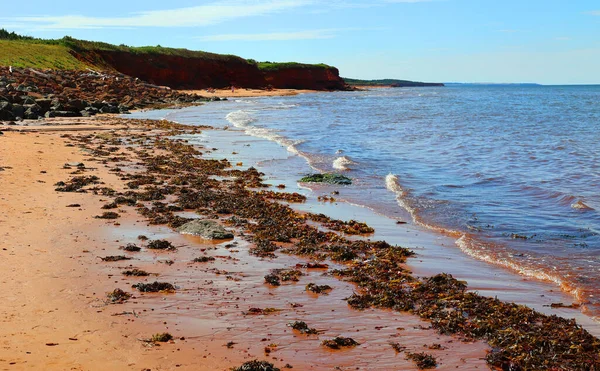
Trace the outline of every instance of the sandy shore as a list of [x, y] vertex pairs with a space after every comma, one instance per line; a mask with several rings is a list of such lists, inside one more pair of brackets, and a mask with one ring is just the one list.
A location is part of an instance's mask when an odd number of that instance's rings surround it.
[[[110, 169], [113, 165], [99, 163], [68, 136], [105, 135], [107, 129], [122, 130], [112, 134], [130, 136], [122, 121], [79, 120], [67, 126], [27, 127], [25, 132], [6, 131], [0, 138], [0, 164], [1, 214], [0, 218], [2, 287], [0, 369], [91, 370], [121, 370], [140, 369], [163, 370], [226, 370], [252, 359], [266, 359], [280, 367], [288, 364], [302, 370], [357, 369], [416, 369], [414, 363], [392, 349], [389, 343], [398, 342], [413, 352], [427, 351], [436, 357], [441, 369], [454, 369], [467, 366], [484, 370], [487, 345], [477, 342], [462, 343], [454, 337], [440, 335], [416, 316], [374, 309], [361, 312], [352, 309], [342, 300], [355, 290], [354, 285], [322, 276], [323, 270], [306, 271], [299, 282], [277, 288], [265, 285], [263, 277], [275, 268], [286, 268], [307, 260], [285, 255], [272, 259], [260, 259], [248, 253], [248, 243], [241, 239], [217, 243], [177, 234], [165, 226], [149, 226], [133, 207], [121, 206], [117, 222], [93, 218], [101, 213], [107, 197], [90, 193], [61, 193], [55, 191], [55, 183], [69, 179], [77, 163], [85, 164], [84, 176], [98, 175], [104, 186], [121, 192], [125, 185]], [[152, 239], [165, 238], [180, 248], [175, 252], [155, 252], [145, 249], [138, 254], [124, 253], [135, 260], [110, 263], [101, 261], [101, 257], [124, 254], [119, 247], [129, 243], [141, 243], [136, 237], [143, 234]], [[179, 288], [174, 294], [137, 294], [131, 284], [156, 280], [172, 282]], [[320, 346], [321, 341], [338, 335], [351, 336], [362, 344], [352, 350], [332, 351]], [[105, 294], [116, 288], [132, 293], [134, 297], [123, 304], [109, 304]], [[319, 335], [302, 335], [288, 327], [288, 322], [302, 320], [320, 330]], [[328, 295], [307, 294], [303, 287], [310, 282], [330, 285], [335, 289]], [[165, 344], [153, 344], [141, 341], [164, 331], [174, 334], [175, 340]], [[122, 276], [121, 271], [134, 267], [156, 274], [148, 278], [130, 278]], [[273, 315], [246, 316], [241, 313], [254, 307], [280, 309]], [[193, 264], [192, 259], [202, 255], [214, 257], [216, 261], [206, 264]], [[135, 170], [134, 163], [123, 161], [117, 165]], [[427, 349], [424, 345], [441, 344], [440, 349]], [[235, 248], [225, 246], [235, 242]]]
[[[126, 183], [146, 172], [149, 158], [187, 149], [186, 144], [160, 139], [179, 130], [177, 126], [133, 120], [97, 118], [70, 120], [52, 120], [41, 126], [0, 127], [0, 131], [8, 129], [0, 138], [0, 219], [2, 284], [0, 369], [97, 370], [111, 369], [192, 370], [226, 370], [253, 359], [268, 360], [284, 370], [288, 365], [300, 370], [413, 370], [418, 368], [406, 355], [424, 352], [435, 357], [439, 369], [489, 369], [485, 359], [490, 349], [486, 343], [454, 335], [442, 335], [417, 316], [383, 309], [354, 310], [343, 300], [359, 290], [354, 284], [323, 274], [327, 270], [302, 268], [297, 282], [283, 282], [279, 288], [266, 284], [264, 276], [278, 269], [287, 269], [310, 261], [309, 257], [277, 253], [275, 258], [261, 258], [251, 254], [252, 245], [244, 237], [244, 228], [236, 228], [234, 240], [214, 241], [179, 234], [165, 225], [150, 225], [134, 206], [119, 205], [113, 209], [120, 217], [114, 220], [96, 219], [114, 199], [108, 192], [131, 192]], [[75, 176], [97, 176], [102, 183], [87, 186], [88, 192], [56, 192], [54, 183], [68, 180]], [[168, 282], [177, 287], [173, 293], [142, 293], [132, 288], [133, 283]], [[321, 341], [338, 336], [352, 337], [359, 343], [357, 347], [335, 351], [322, 346]], [[142, 234], [151, 240], [166, 239], [176, 246], [175, 251], [152, 251], [139, 238]], [[287, 326], [294, 321], [303, 321], [319, 331], [317, 335], [305, 335]], [[134, 296], [120, 304], [110, 303], [107, 293], [119, 288]], [[309, 294], [304, 288], [309, 282], [334, 288], [326, 295]], [[330, 205], [318, 209], [314, 200], [305, 204], [330, 215], [344, 214], [344, 208]], [[172, 334], [174, 339], [166, 343], [147, 342], [152, 335], [164, 332]], [[163, 184], [181, 184], [178, 174], [168, 175], [169, 164], [165, 162]], [[146, 207], [159, 208], [175, 200], [171, 194], [163, 201], [142, 202]], [[136, 268], [149, 272], [149, 277], [126, 277], [122, 272]], [[412, 262], [414, 268], [434, 275], [439, 267], [429, 261], [428, 269]], [[142, 246], [142, 252], [126, 252], [119, 248], [128, 244]], [[122, 255], [132, 260], [103, 262], [102, 257]], [[191, 209], [168, 217], [198, 218]], [[272, 312], [250, 315], [252, 308], [274, 308]], [[344, 263], [327, 261], [330, 269], [345, 269]], [[398, 234], [383, 228], [375, 237]], [[377, 223], [376, 217], [364, 215], [367, 221]], [[205, 263], [193, 262], [198, 257], [205, 257]], [[401, 352], [394, 351], [392, 344], [399, 345]]]
[[294, 89], [277, 89], [267, 90], [255, 89], [237, 88], [233, 91], [230, 89], [197, 90], [181, 90], [180, 92], [188, 94], [197, 94], [201, 96], [210, 98], [215, 97], [246, 97], [289, 96], [308, 93], [317, 93], [321, 91]]

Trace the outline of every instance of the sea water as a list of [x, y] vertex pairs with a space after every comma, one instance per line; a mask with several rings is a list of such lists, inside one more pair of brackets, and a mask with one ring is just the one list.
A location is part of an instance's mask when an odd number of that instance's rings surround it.
[[340, 197], [357, 204], [366, 206], [390, 217], [418, 224], [433, 231], [452, 237], [457, 247], [470, 256], [512, 269], [520, 274], [554, 282], [585, 304], [585, 310], [594, 317], [600, 312], [600, 86], [458, 86], [460, 87], [375, 89], [370, 91], [309, 94], [287, 97], [240, 98], [169, 112], [166, 118], [187, 124], [204, 124], [244, 131], [250, 135], [272, 141], [287, 149], [291, 165], [300, 159], [316, 172], [337, 172], [352, 178], [354, 183], [342, 191]]

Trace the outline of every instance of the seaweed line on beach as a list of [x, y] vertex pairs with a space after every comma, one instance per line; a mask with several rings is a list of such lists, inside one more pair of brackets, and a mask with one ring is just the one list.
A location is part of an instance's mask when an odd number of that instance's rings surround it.
[[[176, 211], [191, 210], [212, 219], [217, 219], [243, 232], [245, 238], [256, 245], [255, 254], [264, 258], [274, 257], [276, 252], [299, 255], [315, 261], [329, 260], [344, 264], [344, 268], [328, 272], [337, 278], [356, 284], [358, 291], [347, 299], [348, 304], [358, 310], [377, 307], [412, 313], [430, 322], [439, 333], [458, 336], [465, 340], [479, 339], [487, 342], [492, 348], [486, 359], [491, 368], [505, 370], [597, 370], [600, 363], [600, 341], [572, 320], [540, 313], [527, 307], [467, 292], [467, 285], [448, 274], [442, 273], [426, 278], [414, 277], [403, 265], [414, 253], [403, 247], [390, 245], [384, 241], [369, 241], [362, 239], [350, 239], [339, 233], [350, 234], [372, 233], [372, 229], [364, 223], [336, 221], [325, 216], [300, 213], [291, 208], [286, 202], [303, 202], [302, 198], [292, 194], [288, 196], [255, 190], [269, 187], [255, 168], [243, 170], [233, 169], [227, 160], [204, 159], [199, 149], [173, 136], [199, 133], [201, 128], [161, 121], [139, 120], [126, 120], [127, 126], [161, 130], [160, 134], [141, 134], [135, 131], [116, 132], [110, 137], [91, 134], [69, 136], [91, 152], [96, 160], [106, 164], [128, 159], [144, 166], [144, 171], [130, 174], [121, 170], [119, 174], [129, 189], [123, 192], [114, 192], [108, 197], [125, 197], [152, 224], [179, 227], [192, 219], [176, 216]], [[124, 151], [129, 151], [127, 156], [116, 156], [110, 151], [102, 151], [110, 146], [118, 146]], [[275, 285], [281, 281], [281, 272], [275, 272], [270, 282]]]

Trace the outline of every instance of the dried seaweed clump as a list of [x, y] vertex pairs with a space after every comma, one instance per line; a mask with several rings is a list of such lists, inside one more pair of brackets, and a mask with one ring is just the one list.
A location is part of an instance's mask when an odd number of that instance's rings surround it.
[[140, 277], [148, 276], [151, 275], [147, 272], [146, 271], [135, 268], [131, 270], [129, 270], [123, 271], [123, 275], [127, 276], [131, 276]]
[[135, 244], [129, 243], [125, 246], [120, 247], [122, 250], [130, 252], [137, 252], [141, 251], [141, 248]]
[[352, 235], [369, 234], [374, 233], [374, 228], [370, 227], [366, 223], [353, 220], [348, 221], [344, 221], [333, 219], [323, 214], [317, 214], [309, 213], [308, 216], [313, 221], [321, 223], [325, 227], [337, 231]]
[[238, 367], [235, 367], [230, 370], [234, 371], [282, 371], [276, 367], [272, 364], [266, 361], [251, 360], [245, 363]]
[[120, 255], [116, 256], [111, 256], [101, 257], [101, 260], [107, 262], [113, 262], [127, 260], [131, 260], [132, 258]]
[[322, 341], [322, 345], [329, 348], [334, 349], [340, 349], [343, 347], [352, 347], [356, 346], [360, 344], [353, 339], [351, 338], [343, 337], [339, 336], [332, 339], [330, 339]]
[[290, 281], [295, 282], [299, 281], [299, 278], [305, 274], [300, 271], [295, 269], [273, 269], [272, 272], [264, 277], [266, 282], [274, 286], [279, 286], [282, 281], [286, 282]]
[[198, 263], [203, 263], [215, 261], [215, 259], [214, 257], [202, 256], [203, 257], [193, 259], [193, 262]]
[[424, 353], [417, 353], [405, 352], [407, 359], [412, 360], [416, 365], [420, 369], [430, 369], [438, 367], [437, 366], [436, 358], [431, 355]]
[[280, 248], [277, 245], [267, 239], [261, 238], [254, 238], [254, 245], [250, 247], [249, 252], [253, 255], [264, 258], [274, 258], [277, 256], [273, 253]]
[[82, 188], [88, 185], [93, 184], [100, 184], [98, 176], [79, 176], [73, 178], [67, 182], [62, 181], [55, 184], [56, 188], [55, 191], [62, 192], [86, 192]]
[[296, 193], [297, 192], [291, 193], [280, 192], [268, 191], [260, 191], [256, 193], [268, 199], [279, 200], [286, 201], [290, 203], [302, 203], [306, 201], [306, 196]]
[[111, 220], [112, 219], [116, 219], [120, 217], [120, 216], [118, 213], [114, 212], [105, 212], [101, 215], [98, 215], [94, 217], [97, 219], [107, 219]]
[[295, 330], [296, 330], [304, 334], [318, 334], [318, 330], [311, 328], [303, 321], [296, 321], [289, 323], [288, 326]]
[[332, 290], [332, 287], [328, 285], [318, 285], [314, 283], [310, 283], [306, 285], [306, 290], [317, 294], [326, 293], [327, 293]]
[[131, 286], [137, 289], [141, 292], [174, 292], [175, 288], [172, 284], [164, 282], [156, 281], [152, 283], [139, 283]]
[[147, 246], [148, 249], [159, 250], [163, 250], [172, 251], [176, 250], [176, 247], [170, 242], [166, 240], [154, 240], [150, 242], [149, 242]]
[[158, 334], [154, 334], [150, 340], [152, 341], [150, 342], [161, 342], [165, 343], [170, 341], [174, 338], [173, 337], [170, 333], [156, 333]]
[[122, 290], [117, 288], [111, 292], [107, 293], [107, 297], [111, 303], [117, 304], [124, 303], [124, 302], [132, 297], [132, 295]]
[[280, 312], [281, 310], [280, 309], [272, 308], [267, 308], [261, 309], [263, 308], [258, 308], [252, 307], [254, 308], [251, 308], [247, 311], [243, 311], [242, 314], [247, 315], [268, 315], [274, 313]]

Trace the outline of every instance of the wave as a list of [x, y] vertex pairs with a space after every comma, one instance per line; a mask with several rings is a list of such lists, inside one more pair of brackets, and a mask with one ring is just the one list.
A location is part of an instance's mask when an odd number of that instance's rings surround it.
[[582, 200], [578, 200], [578, 201], [572, 204], [571, 205], [572, 208], [584, 211], [594, 210], [593, 208], [585, 204]]
[[275, 130], [257, 127], [249, 124], [259, 121], [255, 117], [251, 115], [251, 111], [237, 110], [226, 115], [226, 119], [237, 128], [244, 129], [245, 133], [252, 136], [266, 139], [277, 143], [286, 148], [291, 153], [305, 157], [297, 148], [298, 145], [305, 142], [302, 140], [292, 140], [279, 134]]
[[353, 161], [349, 158], [346, 156], [341, 156], [343, 157], [339, 157], [333, 161], [333, 165], [332, 165], [334, 169], [346, 171], [352, 169], [348, 167], [357, 163]]
[[568, 282], [559, 272], [554, 272], [548, 267], [540, 266], [536, 266], [535, 261], [529, 260], [527, 254], [517, 253], [512, 253], [507, 249], [496, 244], [492, 245], [486, 244], [464, 233], [455, 243], [458, 248], [468, 255], [476, 259], [512, 270], [524, 276], [530, 277], [549, 282], [553, 282], [561, 288], [561, 290], [572, 295], [581, 303], [587, 303], [588, 301], [584, 294], [584, 291], [575, 284]]

